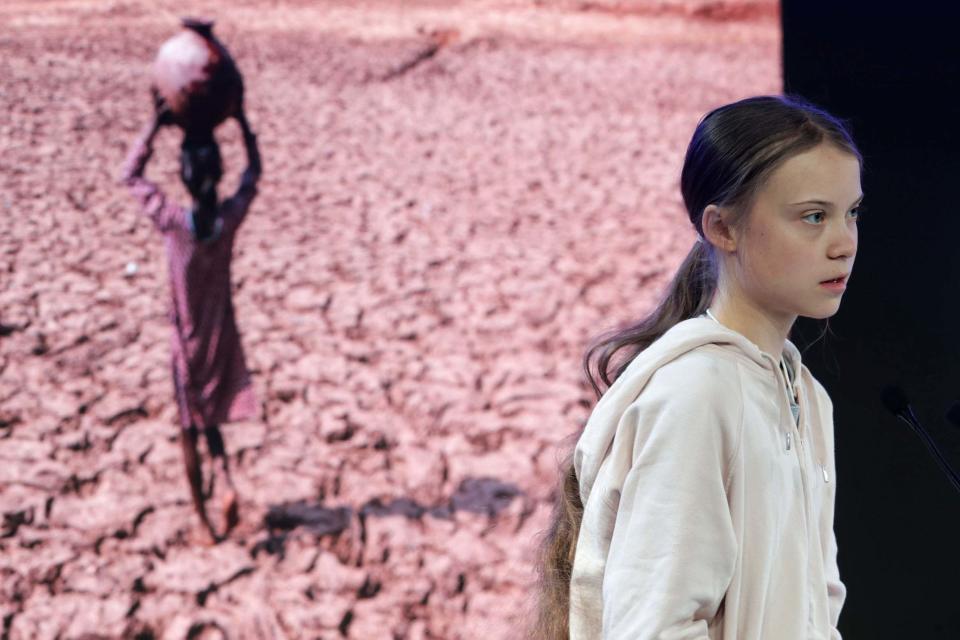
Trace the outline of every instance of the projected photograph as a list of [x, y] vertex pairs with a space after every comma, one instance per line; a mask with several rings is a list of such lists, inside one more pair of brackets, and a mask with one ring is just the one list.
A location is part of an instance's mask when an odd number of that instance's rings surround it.
[[[541, 600], [544, 543], [554, 526], [564, 470], [599, 398], [584, 369], [584, 355], [597, 338], [650, 315], [697, 242], [719, 245], [721, 236], [690, 223], [680, 178], [690, 140], [706, 113], [751, 96], [782, 94], [780, 5], [774, 0], [575, 0], [181, 1], [15, 0], [0, 6], [0, 462], [0, 634], [4, 639], [193, 638], [517, 639], [551, 616]], [[837, 298], [848, 268], [817, 270], [815, 295]], [[832, 473], [831, 459], [810, 459], [811, 478]], [[591, 629], [598, 609], [568, 620], [576, 629]], [[849, 180], [836, 190], [838, 207], [854, 205]], [[770, 445], [794, 455], [797, 443], [777, 435]], [[851, 154], [827, 158], [852, 176]], [[788, 362], [769, 379], [796, 380]]]

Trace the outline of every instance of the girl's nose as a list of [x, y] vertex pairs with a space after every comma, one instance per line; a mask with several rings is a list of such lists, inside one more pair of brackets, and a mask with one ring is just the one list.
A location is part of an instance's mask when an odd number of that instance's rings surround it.
[[849, 258], [854, 256], [857, 250], [858, 238], [857, 226], [846, 224], [838, 227], [835, 232], [830, 245], [829, 257], [834, 258]]

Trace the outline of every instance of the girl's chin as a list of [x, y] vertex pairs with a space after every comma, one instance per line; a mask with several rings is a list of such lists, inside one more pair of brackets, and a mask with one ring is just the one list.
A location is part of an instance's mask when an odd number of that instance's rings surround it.
[[812, 309], [808, 309], [798, 314], [800, 316], [815, 320], [822, 320], [827, 319], [835, 315], [839, 310], [840, 305], [838, 300], [835, 304], [826, 306], [821, 304], [818, 308]]

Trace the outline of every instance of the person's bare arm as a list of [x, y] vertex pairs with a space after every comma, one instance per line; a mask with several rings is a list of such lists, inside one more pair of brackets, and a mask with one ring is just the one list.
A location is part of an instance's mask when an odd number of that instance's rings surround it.
[[119, 182], [131, 187], [138, 179], [142, 179], [145, 166], [152, 154], [152, 146], [154, 138], [161, 128], [172, 122], [172, 114], [161, 98], [155, 100], [155, 111], [154, 118], [141, 131], [128, 154], [121, 171]]
[[133, 144], [122, 167], [119, 178], [119, 183], [127, 187], [132, 195], [139, 204], [142, 212], [159, 228], [166, 228], [171, 208], [168, 204], [164, 195], [156, 184], [144, 177], [145, 167], [153, 152], [152, 145], [157, 132], [171, 121], [171, 115], [161, 100], [158, 104], [153, 120], [144, 127]]
[[257, 185], [262, 171], [261, 161], [256, 136], [249, 124], [242, 109], [235, 116], [241, 129], [248, 162], [240, 180], [239, 186], [235, 194], [230, 198], [231, 204], [230, 210], [234, 212], [238, 224], [242, 221], [258, 191]]
[[237, 119], [242, 131], [243, 139], [248, 161], [248, 165], [244, 173], [241, 183], [250, 182], [254, 184], [258, 181], [262, 171], [261, 161], [258, 147], [256, 137], [249, 124], [243, 111], [239, 112]]

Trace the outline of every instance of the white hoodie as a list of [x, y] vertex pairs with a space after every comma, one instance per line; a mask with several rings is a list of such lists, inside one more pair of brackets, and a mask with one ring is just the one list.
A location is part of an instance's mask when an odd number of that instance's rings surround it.
[[825, 390], [802, 364], [796, 347], [788, 341], [783, 354], [797, 373], [794, 387], [800, 404], [799, 427], [792, 416], [785, 377], [777, 361], [741, 335], [704, 316], [680, 322], [638, 356], [598, 402], [578, 442], [574, 458], [584, 509], [571, 578], [570, 636], [572, 640], [720, 639], [729, 640], [839, 640], [836, 625], [846, 592], [837, 569], [833, 518], [835, 491], [832, 404]]

